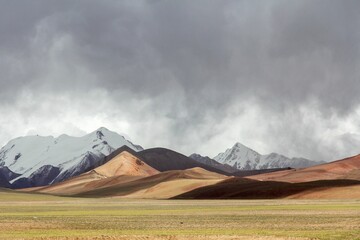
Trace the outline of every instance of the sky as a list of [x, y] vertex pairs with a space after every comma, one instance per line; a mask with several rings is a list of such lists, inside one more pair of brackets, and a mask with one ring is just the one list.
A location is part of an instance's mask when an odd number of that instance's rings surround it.
[[38, 134], [59, 136], [63, 133], [79, 137], [102, 126], [122, 134], [146, 148], [158, 146], [167, 147], [188, 155], [195, 152], [212, 157], [239, 142], [263, 154], [277, 152], [289, 156], [329, 161], [360, 153], [360, 30], [360, 1], [316, 0], [265, 0], [229, 1], [209, 0], [151, 0], [145, 1], [135, 0], [36, 0], [26, 1], [0, 0], [0, 145], [2, 146], [15, 137]]

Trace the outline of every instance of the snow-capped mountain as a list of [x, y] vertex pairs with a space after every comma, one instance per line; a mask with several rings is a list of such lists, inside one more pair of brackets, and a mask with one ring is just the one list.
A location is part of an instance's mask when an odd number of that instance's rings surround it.
[[[75, 175], [80, 174], [86, 170], [101, 165], [105, 157], [120, 147], [125, 145], [136, 151], [144, 150], [141, 146], [135, 145], [120, 135], [105, 128], [99, 128], [99, 129], [82, 137], [73, 137], [66, 135], [62, 135], [56, 138], [52, 137], [32, 136], [20, 137], [12, 140], [6, 145], [0, 149], [0, 167], [6, 167], [13, 172], [21, 175], [9, 181], [17, 187], [33, 186], [34, 179], [44, 179], [40, 184], [48, 184], [52, 182], [58, 182]], [[38, 180], [35, 185], [39, 185]], [[46, 179], [43, 178], [46, 174]]]
[[241, 170], [269, 169], [274, 168], [285, 168], [289, 167], [294, 168], [300, 168], [307, 167], [323, 163], [325, 162], [314, 161], [303, 158], [289, 158], [281, 154], [273, 153], [266, 155], [262, 155], [252, 149], [247, 147], [240, 143], [236, 143], [232, 148], [228, 149], [224, 152], [217, 155], [213, 159], [223, 164], [227, 164]]

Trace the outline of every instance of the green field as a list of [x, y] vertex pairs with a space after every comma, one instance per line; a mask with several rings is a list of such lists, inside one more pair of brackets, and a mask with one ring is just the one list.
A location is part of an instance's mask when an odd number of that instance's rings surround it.
[[148, 200], [102, 199], [84, 199], [53, 197], [44, 195], [22, 194], [7, 192], [0, 192], [0, 239], [298, 239], [360, 239], [360, 201], [330, 201], [268, 200]]

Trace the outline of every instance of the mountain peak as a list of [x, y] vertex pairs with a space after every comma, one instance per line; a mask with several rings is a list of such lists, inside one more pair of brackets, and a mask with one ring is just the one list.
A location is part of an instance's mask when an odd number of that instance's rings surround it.
[[276, 168], [299, 167], [306, 167], [318, 164], [319, 162], [309, 160], [305, 159], [295, 158], [291, 159], [283, 155], [276, 153], [271, 153], [266, 155], [262, 155], [250, 148], [238, 142], [233, 146], [233, 147], [217, 155], [214, 159], [220, 163], [229, 165], [235, 167], [240, 170], [246, 170], [263, 169]]
[[101, 130], [97, 130], [96, 133], [97, 138], [101, 140], [103, 140], [101, 139], [105, 136], [104, 135]]
[[92, 134], [95, 134], [96, 138], [102, 140], [104, 136], [109, 134], [110, 133], [114, 133], [108, 129], [104, 127], [101, 127], [92, 132]]
[[102, 132], [109, 132], [111, 131], [107, 128], [105, 127], [101, 127], [97, 129], [96, 132], [99, 132], [97, 131]]
[[251, 148], [246, 146], [243, 144], [239, 142], [237, 142], [237, 144], [236, 142], [232, 148], [233, 149], [238, 149], [243, 150], [257, 152]]
[[246, 146], [240, 143], [241, 142], [236, 142], [233, 147], [244, 147]]

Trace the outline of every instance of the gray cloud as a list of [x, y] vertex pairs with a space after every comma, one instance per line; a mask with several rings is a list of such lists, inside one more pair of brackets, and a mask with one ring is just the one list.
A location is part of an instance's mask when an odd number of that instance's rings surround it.
[[195, 151], [205, 154], [214, 155], [238, 141], [264, 153], [271, 151], [317, 159], [329, 160], [357, 153], [360, 145], [359, 133], [359, 52], [360, 34], [358, 30], [360, 19], [357, 10], [360, 6], [359, 1], [307, 0], [293, 2], [280, 0], [268, 1], [112, 1], [49, 1], [36, 0], [32, 1], [1, 1], [0, 18], [0, 108], [2, 115], [0, 122], [0, 144], [14, 137], [37, 132], [43, 134], [81, 134], [103, 125], [111, 129], [125, 133], [145, 147], [160, 145], [188, 153]]

